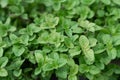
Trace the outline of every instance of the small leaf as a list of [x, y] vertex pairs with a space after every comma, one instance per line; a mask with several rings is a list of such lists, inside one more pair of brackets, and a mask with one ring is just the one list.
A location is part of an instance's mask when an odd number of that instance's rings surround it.
[[8, 74], [7, 70], [3, 68], [0, 68], [0, 76], [2, 77], [6, 77]]
[[12, 51], [13, 51], [15, 56], [20, 56], [24, 53], [25, 49], [25, 48], [19, 45], [18, 47], [18, 45], [14, 45], [12, 49]]
[[9, 37], [12, 43], [13, 44], [18, 42], [18, 37], [14, 34], [10, 34]]
[[77, 80], [77, 76], [75, 75], [69, 75], [68, 78], [68, 80]]
[[113, 41], [113, 45], [116, 46], [120, 45], [120, 36], [119, 35], [115, 35], [112, 37]]
[[112, 50], [107, 50], [108, 55], [111, 59], [115, 59], [117, 55], [117, 50], [114, 48], [110, 49]]
[[15, 70], [16, 69], [17, 70], [18, 68], [19, 70], [21, 66], [25, 60], [22, 60], [19, 58], [15, 59], [14, 60], [9, 66], [5, 66], [7, 67], [7, 70]]
[[111, 4], [111, 0], [102, 0], [100, 1], [107, 5]]
[[95, 30], [95, 26], [98, 26], [94, 23], [90, 22], [86, 20], [79, 19], [78, 21], [80, 26], [89, 31], [94, 32], [95, 32], [96, 28]]
[[71, 57], [73, 57], [80, 54], [81, 52], [80, 48], [77, 46], [78, 47], [71, 48], [69, 51]]
[[95, 60], [94, 53], [95, 52], [91, 49], [87, 50], [89, 51], [84, 52], [85, 58], [86, 63], [89, 64], [93, 64]]
[[91, 47], [92, 47], [96, 46], [97, 40], [98, 39], [93, 38], [89, 38], [90, 46]]
[[0, 36], [3, 37], [7, 35], [7, 30], [8, 30], [6, 25], [2, 24], [1, 22], [0, 25]]
[[98, 62], [94, 65], [97, 65], [95, 66], [101, 70], [103, 70], [105, 67], [106, 66], [102, 63], [100, 62]]
[[20, 43], [27, 45], [28, 45], [29, 35], [28, 35], [24, 34], [26, 35], [21, 35], [20, 38]]
[[78, 72], [78, 65], [74, 64], [71, 68], [70, 66], [70, 75], [76, 75]]
[[8, 62], [8, 58], [6, 57], [1, 57], [0, 60], [0, 67], [2, 68], [6, 66]]
[[[80, 9], [78, 7], [78, 12], [80, 10], [79, 14], [80, 14], [81, 19], [83, 20], [87, 18], [90, 11], [89, 7], [85, 6], [81, 6]], [[85, 25], [87, 24], [84, 24], [84, 26], [82, 26], [83, 27], [88, 27], [86, 26]], [[78, 21], [79, 23], [79, 20]], [[86, 21], [85, 20], [85, 22], [86, 22]], [[82, 21], [82, 23], [83, 23], [83, 22]], [[80, 22], [80, 24], [81, 24], [81, 23]]]
[[82, 73], [89, 72], [89, 66], [86, 64], [80, 64], [79, 67], [79, 72]]
[[64, 79], [67, 78], [69, 67], [68, 69], [68, 65], [67, 67], [66, 65], [62, 67], [57, 69], [56, 72], [56, 76]]
[[66, 37], [64, 40], [65, 40], [65, 45], [69, 48], [73, 48], [74, 46], [74, 45], [71, 39]]
[[45, 64], [43, 67], [43, 71], [50, 71], [54, 69], [55, 69], [56, 65], [53, 64], [53, 62], [52, 62]]
[[21, 74], [22, 73], [22, 69], [18, 70], [14, 70], [13, 73], [14, 76], [19, 77]]
[[100, 69], [97, 67], [93, 65], [91, 66], [90, 67], [90, 71], [89, 72], [94, 75], [97, 74], [101, 73], [100, 72]]
[[37, 63], [38, 63], [41, 67], [44, 61], [44, 58], [42, 54], [42, 51], [38, 50], [36, 50], [35, 53], [35, 58]]
[[120, 0], [112, 0], [115, 4], [120, 5]]
[[37, 75], [41, 73], [41, 68], [39, 67], [38, 66], [35, 70], [34, 74]]
[[105, 44], [99, 43], [92, 49], [95, 51], [95, 54], [99, 54], [105, 51], [106, 49], [104, 45]]
[[59, 68], [63, 66], [67, 63], [67, 60], [63, 58], [59, 58], [58, 60], [58, 64]]
[[104, 44], [106, 44], [110, 42], [112, 41], [110, 40], [112, 40], [110, 35], [108, 34], [104, 34], [103, 36], [102, 34], [102, 39]]
[[61, 6], [61, 3], [54, 3], [53, 8], [56, 12], [57, 11], [60, 10]]
[[81, 35], [79, 39], [79, 43], [83, 50], [86, 50], [90, 48], [89, 45], [89, 41], [87, 37], [83, 35]]
[[2, 8], [6, 7], [8, 4], [8, 0], [1, 0], [0, 3]]

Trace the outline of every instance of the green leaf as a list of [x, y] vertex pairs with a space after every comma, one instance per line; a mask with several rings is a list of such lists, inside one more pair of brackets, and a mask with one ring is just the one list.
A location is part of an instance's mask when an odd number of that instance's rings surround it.
[[61, 6], [61, 3], [54, 3], [53, 8], [56, 12], [57, 11], [60, 10]]
[[112, 38], [114, 47], [115, 46], [116, 46], [120, 45], [120, 36], [119, 35], [116, 35], [112, 36]]
[[65, 45], [69, 48], [73, 48], [74, 46], [74, 45], [71, 39], [66, 37], [64, 40], [65, 41]]
[[0, 67], [2, 68], [6, 66], [8, 62], [8, 58], [6, 57], [1, 57], [0, 60]]
[[58, 60], [58, 64], [59, 68], [63, 66], [67, 63], [67, 60], [63, 58], [59, 58]]
[[87, 50], [85, 53], [84, 51], [85, 59], [86, 63], [89, 64], [93, 64], [95, 60], [94, 51], [91, 49]]
[[51, 58], [55, 60], [59, 60], [59, 54], [55, 52], [53, 52], [48, 56]]
[[19, 77], [21, 74], [22, 73], [22, 69], [18, 70], [14, 70], [13, 72], [13, 74], [15, 77]]
[[97, 74], [101, 73], [100, 72], [100, 69], [97, 67], [93, 65], [91, 66], [90, 67], [90, 71], [89, 72], [94, 75]]
[[8, 30], [6, 25], [2, 24], [1, 22], [0, 25], [0, 36], [3, 37], [7, 35], [7, 30]]
[[108, 34], [103, 34], [102, 37], [103, 43], [106, 44], [110, 42], [112, 41], [110, 40], [112, 40], [110, 35]]
[[68, 0], [67, 4], [65, 6], [66, 9], [69, 10], [70, 10], [75, 7], [76, 3], [77, 5], [76, 1], [73, 2], [72, 0]]
[[68, 78], [68, 80], [77, 80], [77, 76], [75, 75], [69, 75]]
[[74, 64], [74, 65], [70, 67], [70, 75], [76, 75], [78, 72], [78, 65]]
[[56, 28], [54, 27], [58, 24], [59, 20], [59, 17], [54, 17], [54, 16], [50, 14], [48, 15], [44, 15], [45, 17], [40, 20], [42, 20], [41, 23], [40, 28], [43, 29], [49, 29]]
[[89, 41], [87, 37], [83, 35], [81, 35], [79, 39], [79, 43], [81, 47], [83, 50], [84, 51], [89, 49], [90, 48], [89, 45]]
[[86, 5], [90, 5], [94, 3], [96, 1], [94, 0], [81, 0], [81, 3]]
[[54, 31], [53, 30], [51, 34], [50, 34], [48, 39], [50, 40], [48, 42], [51, 44], [55, 44], [57, 48], [58, 47], [60, 46], [60, 44], [62, 36], [60, 35], [61, 34]]
[[72, 32], [75, 33], [83, 33], [83, 29], [79, 27], [76, 27], [72, 29]]
[[84, 28], [89, 31], [94, 32], [95, 32], [96, 28], [95, 30], [95, 26], [98, 26], [94, 23], [90, 22], [86, 20], [79, 19], [78, 21], [80, 26]]
[[37, 75], [41, 73], [41, 68], [39, 67], [38, 66], [35, 70], [34, 74]]
[[50, 62], [48, 63], [43, 66], [43, 71], [50, 71], [56, 68], [56, 65], [52, 62]]
[[69, 52], [71, 57], [73, 57], [80, 54], [81, 52], [80, 48], [77, 46], [76, 47], [69, 49], [69, 51], [67, 52]]
[[13, 44], [18, 42], [19, 41], [17, 36], [14, 34], [10, 34], [9, 37], [12, 43]]
[[82, 73], [89, 72], [89, 66], [86, 64], [80, 64], [79, 67], [79, 72]]
[[6, 7], [8, 4], [8, 0], [1, 0], [0, 3], [2, 8]]
[[95, 54], [99, 54], [104, 52], [106, 50], [104, 44], [100, 43], [98, 43], [93, 49], [95, 53]]
[[37, 41], [42, 44], [48, 43], [49, 41], [49, 33], [46, 31], [42, 32], [41, 32], [40, 36], [39, 36]]
[[[83, 20], [87, 18], [89, 13], [90, 13], [90, 11], [89, 7], [85, 6], [80, 6], [82, 7], [78, 8], [78, 11], [80, 15], [80, 18]], [[84, 27], [88, 27], [86, 26], [81, 26]], [[80, 21], [79, 19], [78, 22]], [[79, 10], [80, 10], [80, 11], [79, 12]], [[86, 24], [85, 23], [85, 25], [86, 25]]]
[[0, 76], [3, 77], [9, 76], [8, 75], [8, 73], [6, 69], [2, 68], [0, 68]]
[[37, 63], [38, 63], [41, 67], [44, 61], [44, 58], [42, 54], [42, 51], [40, 50], [36, 50], [35, 53], [35, 58]]
[[92, 47], [96, 46], [97, 40], [98, 39], [93, 38], [89, 38], [90, 46], [91, 47]]
[[20, 56], [24, 53], [25, 49], [25, 48], [19, 45], [15, 45], [12, 47], [12, 51], [13, 51], [15, 56]]
[[34, 56], [33, 52], [32, 52], [28, 54], [28, 58], [31, 63], [35, 64], [36, 62], [35, 56]]
[[10, 62], [12, 63], [8, 66], [6, 66], [7, 68], [7, 70], [13, 70], [17, 69], [15, 70], [20, 69], [21, 66], [25, 60], [22, 60], [19, 58], [15, 59], [14, 58], [13, 62]]
[[27, 45], [28, 45], [29, 35], [25, 34], [26, 35], [21, 35], [20, 38], [20, 43]]
[[111, 59], [115, 59], [117, 55], [117, 51], [116, 48], [112, 48], [111, 50], [108, 49], [107, 51], [108, 55]]
[[98, 62], [94, 65], [97, 65], [95, 66], [101, 70], [103, 70], [105, 67], [106, 66], [102, 63], [100, 62]]
[[3, 48], [0, 47], [0, 57], [4, 56], [3, 55]]
[[67, 67], [66, 65], [62, 67], [57, 69], [56, 72], [56, 76], [61, 78], [66, 79], [68, 74], [68, 68], [69, 70], [68, 65]]
[[120, 1], [118, 0], [112, 0], [115, 4], [120, 5]]
[[100, 61], [105, 64], [106, 64], [106, 65], [110, 63], [111, 59], [110, 57], [103, 57], [105, 58], [101, 58]]
[[107, 5], [111, 4], [111, 0], [102, 0], [100, 1]]
[[39, 26], [38, 28], [35, 24], [31, 23], [33, 24], [29, 24], [26, 29], [27, 29], [27, 32], [29, 35], [33, 35], [33, 33], [37, 33], [41, 30]]

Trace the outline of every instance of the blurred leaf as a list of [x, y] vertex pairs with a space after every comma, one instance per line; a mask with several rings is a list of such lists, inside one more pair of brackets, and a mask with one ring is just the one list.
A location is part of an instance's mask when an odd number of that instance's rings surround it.
[[79, 43], [83, 50], [84, 51], [88, 50], [90, 48], [89, 45], [89, 41], [87, 37], [83, 35], [81, 35], [79, 39]]
[[3, 8], [7, 6], [8, 4], [8, 0], [0, 0], [1, 7]]
[[41, 73], [41, 68], [39, 66], [37, 69], [36, 67], [34, 74], [37, 75]]
[[24, 53], [25, 49], [24, 47], [16, 45], [14, 45], [12, 49], [12, 51], [13, 51], [15, 56], [20, 56]]
[[3, 77], [9, 76], [8, 75], [8, 73], [6, 69], [2, 68], [0, 68], [0, 76]]
[[0, 60], [0, 67], [2, 68], [6, 66], [8, 62], [8, 58], [6, 57], [1, 57]]
[[107, 5], [111, 4], [111, 1], [109, 0], [102, 0], [100, 1]]
[[90, 71], [89, 72], [94, 75], [97, 74], [101, 73], [100, 72], [100, 69], [98, 67], [94, 66], [90, 66]]
[[89, 72], [89, 66], [86, 64], [80, 64], [79, 67], [79, 72], [82, 73]]
[[69, 75], [68, 78], [68, 80], [77, 80], [77, 76], [75, 75]]
[[85, 55], [85, 60], [87, 64], [93, 64], [95, 60], [94, 51], [91, 49], [90, 49], [84, 53]]
[[112, 0], [115, 4], [120, 5], [120, 1], [118, 0]]
[[44, 62], [44, 58], [42, 54], [42, 51], [38, 50], [36, 50], [35, 53], [35, 57], [36, 61], [38, 64], [38, 65], [42, 66], [43, 62]]
[[19, 77], [21, 74], [22, 73], [22, 69], [18, 70], [14, 70], [13, 73], [14, 76]]

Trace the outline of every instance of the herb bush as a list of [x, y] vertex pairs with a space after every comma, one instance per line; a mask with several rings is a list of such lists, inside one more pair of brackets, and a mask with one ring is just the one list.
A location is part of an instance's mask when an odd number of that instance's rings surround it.
[[89, 80], [120, 80], [120, 68], [116, 62], [111, 62], [114, 60], [118, 60], [120, 57], [120, 17], [120, 0], [0, 0], [0, 80], [82, 80], [81, 76]]

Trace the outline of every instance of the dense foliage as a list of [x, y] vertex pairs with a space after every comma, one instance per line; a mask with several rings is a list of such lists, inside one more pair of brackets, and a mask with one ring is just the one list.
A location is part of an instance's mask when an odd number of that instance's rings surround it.
[[120, 79], [120, 68], [118, 64], [112, 63], [112, 61], [120, 58], [120, 0], [0, 0], [0, 80], [80, 80], [82, 76], [89, 80], [116, 80]]

